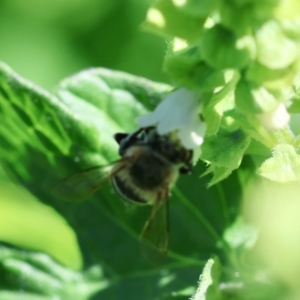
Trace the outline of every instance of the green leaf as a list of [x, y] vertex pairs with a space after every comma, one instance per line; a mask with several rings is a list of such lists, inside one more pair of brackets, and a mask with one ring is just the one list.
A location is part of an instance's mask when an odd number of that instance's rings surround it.
[[[147, 79], [119, 71], [111, 70], [103, 68], [92, 68], [87, 70], [82, 71], [75, 75], [64, 80], [58, 85], [56, 93], [61, 95], [61, 99], [63, 102], [65, 97], [62, 91], [66, 90], [65, 93], [73, 94], [78, 98], [77, 101], [90, 102], [96, 109], [112, 114], [111, 118], [119, 117], [118, 107], [121, 111], [125, 108], [130, 110], [124, 115], [123, 119], [117, 121], [131, 121], [132, 114], [139, 114], [147, 109], [153, 110], [163, 98], [167, 96], [173, 87], [169, 85], [160, 83], [156, 83]], [[119, 105], [113, 105], [115, 101]], [[127, 122], [125, 126], [130, 126]]]
[[[0, 281], [0, 285], [6, 288], [0, 290], [0, 299], [17, 299], [19, 296], [19, 287], [22, 286], [25, 293], [25, 299], [46, 299], [51, 299], [58, 297], [63, 300], [74, 299], [82, 300], [89, 299], [92, 295], [101, 290], [105, 289], [108, 285], [107, 281], [103, 278], [102, 270], [99, 268], [93, 268], [84, 273], [75, 272], [60, 265], [47, 255], [39, 253], [14, 249], [0, 245], [0, 266], [1, 272]], [[28, 298], [32, 295], [32, 298]]]
[[234, 97], [234, 89], [239, 79], [239, 75], [238, 72], [227, 71], [224, 75], [226, 82], [222, 87], [215, 90], [213, 94], [202, 94], [203, 111], [202, 114], [207, 126], [206, 135], [213, 135], [217, 133], [222, 120], [226, 112], [231, 110], [235, 108]]
[[291, 113], [300, 113], [300, 92], [298, 87], [297, 86], [293, 92], [291, 99], [292, 104], [288, 107], [288, 112]]
[[[2, 300], [14, 300], [18, 298], [20, 293], [13, 291], [1, 289], [0, 294]], [[51, 300], [51, 297], [45, 296], [39, 296], [34, 293], [26, 292], [22, 292], [22, 300]]]
[[219, 167], [214, 165], [210, 165], [207, 169], [201, 176], [205, 176], [209, 174], [212, 174], [213, 176], [210, 180], [209, 185], [208, 183], [208, 188], [225, 179], [232, 173], [233, 169], [231, 168], [223, 167]]
[[293, 82], [295, 74], [298, 71], [295, 65], [286, 68], [280, 69], [271, 69], [264, 66], [258, 62], [254, 62], [247, 70], [246, 76], [248, 80], [264, 86], [270, 89], [279, 89], [289, 87]]
[[[0, 100], [0, 138], [3, 146], [0, 150], [0, 160], [10, 178], [27, 188], [35, 197], [51, 206], [64, 217], [76, 233], [82, 252], [85, 268], [101, 266], [107, 276], [108, 286], [97, 293], [92, 299], [123, 299], [125, 294], [128, 299], [134, 299], [142, 296], [146, 300], [171, 297], [173, 292], [178, 292], [178, 297], [182, 297], [182, 291], [191, 286], [203, 265], [203, 259], [209, 257], [211, 252], [221, 254], [222, 248], [217, 247], [225, 221], [224, 215], [233, 215], [236, 210], [220, 204], [220, 200], [214, 188], [206, 190], [207, 179], [198, 179], [205, 167], [203, 163], [198, 163], [190, 176], [181, 176], [170, 200], [170, 236], [169, 253], [163, 269], [153, 269], [142, 255], [138, 238], [152, 207], [137, 207], [123, 203], [109, 185], [104, 186], [87, 201], [80, 203], [64, 202], [54, 197], [50, 191], [61, 178], [85, 168], [103, 164], [118, 158], [118, 148], [112, 137], [113, 133], [136, 130], [135, 118], [143, 112], [154, 108], [157, 103], [165, 97], [172, 87], [123, 73], [99, 69], [93, 69], [81, 72], [63, 81], [52, 95], [23, 79], [8, 68], [1, 65], [0, 78], [1, 95]], [[241, 191], [239, 183], [234, 175], [229, 179], [235, 187], [235, 194], [224, 186], [224, 197], [237, 202]], [[35, 128], [39, 128], [40, 133], [49, 132], [49, 136], [40, 139]], [[60, 242], [53, 245], [57, 252], [61, 251]], [[49, 267], [44, 274], [52, 273]], [[19, 114], [14, 111], [17, 105]], [[32, 122], [25, 122], [29, 117]]]
[[241, 162], [244, 153], [248, 146], [250, 142], [250, 138], [239, 129], [231, 132], [221, 127], [219, 131], [215, 136], [210, 136], [206, 138], [202, 146], [202, 150], [201, 159], [208, 162], [213, 165], [219, 167], [228, 168], [232, 170], [238, 168]]
[[258, 156], [265, 157], [269, 157], [270, 153], [270, 149], [256, 140], [254, 139], [252, 139], [250, 144], [248, 148], [247, 149], [245, 154], [248, 154], [252, 156], [253, 157]]
[[[230, 111], [235, 108], [234, 95], [235, 80], [233, 77], [231, 81], [230, 79], [221, 89], [214, 93], [210, 100], [204, 107], [203, 115], [207, 125], [207, 135], [213, 135], [217, 133], [222, 120], [226, 124], [226, 119], [230, 118], [224, 117], [228, 111]], [[232, 123], [232, 119], [230, 122]]]
[[289, 20], [292, 21], [292, 25], [294, 20], [295, 22], [296, 20], [299, 16], [300, 3], [296, 0], [289, 0], [287, 1], [279, 2], [275, 10], [275, 14], [276, 18]]
[[[5, 65], [0, 64], [0, 114], [2, 121], [0, 127], [0, 134], [3, 145], [0, 150], [1, 162], [7, 171], [11, 172], [18, 181], [28, 187], [45, 202], [55, 206], [60, 212], [64, 205], [50, 196], [50, 191], [59, 179], [79, 169], [106, 163], [117, 158], [117, 145], [113, 140], [112, 135], [117, 132], [130, 131], [135, 129], [134, 118], [156, 104], [171, 89], [168, 85], [154, 84], [149, 81], [122, 73], [101, 69], [89, 70], [62, 82], [57, 90], [58, 98], [26, 81], [16, 74]], [[81, 260], [76, 239], [68, 226], [54, 214], [47, 213], [47, 209], [35, 204], [26, 193], [20, 193], [20, 203], [6, 197], [7, 201], [2, 204], [3, 212], [8, 220], [1, 218], [3, 222], [2, 239], [20, 246], [43, 250], [63, 262], [76, 268], [80, 268]], [[18, 225], [21, 221], [25, 222], [27, 218], [34, 221], [27, 223], [29, 233], [23, 236], [18, 234]], [[45, 224], [45, 228], [41, 226], [36, 228], [33, 222]], [[36, 238], [43, 234], [47, 234], [47, 239]], [[19, 219], [20, 209], [25, 216]], [[36, 220], [39, 215], [43, 217], [43, 221]], [[49, 215], [49, 221], [45, 222], [47, 214]], [[140, 102], [135, 101], [138, 94]], [[116, 111], [122, 112], [121, 117]], [[3, 186], [0, 191], [5, 191]], [[19, 220], [17, 224], [14, 220]], [[61, 243], [61, 247], [56, 246]]]
[[193, 16], [204, 17], [208, 16], [211, 12], [217, 8], [219, 3], [219, 0], [190, 0], [184, 1], [178, 0], [174, 0], [173, 2], [175, 6], [177, 6], [180, 10], [189, 15]]
[[289, 38], [295, 40], [299, 40], [300, 36], [300, 22], [298, 18], [293, 19], [295, 20], [288, 19], [284, 20], [279, 20], [279, 23], [285, 35]]
[[[78, 167], [102, 164], [117, 157], [111, 153], [116, 152], [117, 146], [111, 137], [116, 132], [132, 131], [136, 126], [132, 118], [147, 111], [142, 103], [148, 101], [147, 108], [152, 107], [159, 101], [158, 94], [162, 97], [170, 90], [169, 86], [156, 84], [152, 84], [148, 81], [118, 72], [114, 73], [102, 69], [89, 70], [62, 82], [57, 91], [57, 97], [53, 96], [19, 77], [2, 63], [0, 71], [1, 98], [0, 96], [2, 125], [0, 127], [0, 132], [6, 147], [0, 150], [7, 163], [13, 164], [17, 156], [23, 163], [15, 165], [15, 171], [26, 180], [36, 180], [38, 175], [30, 172], [33, 165], [40, 165], [38, 170], [52, 166], [60, 178], [66, 171], [66, 166], [63, 162], [64, 157], [68, 156], [77, 163]], [[35, 157], [24, 157], [29, 149], [43, 153]], [[137, 103], [135, 95], [139, 95], [141, 103]], [[122, 118], [116, 113], [123, 110]]]
[[219, 283], [220, 277], [222, 270], [221, 264], [220, 263], [218, 257], [214, 256], [207, 261], [200, 278], [198, 286], [196, 293], [192, 296], [191, 300], [215, 300], [222, 299], [219, 289]]
[[258, 170], [258, 174], [270, 180], [275, 181], [281, 183], [295, 182], [300, 180], [300, 157], [297, 153], [295, 148], [291, 145], [287, 144], [277, 144], [273, 150], [272, 157], [266, 160], [261, 166]]
[[11, 184], [0, 181], [0, 240], [4, 241], [17, 246], [32, 249], [46, 253], [54, 258], [61, 263], [73, 269], [78, 270], [82, 268], [82, 258], [76, 236], [73, 230], [60, 215], [51, 208], [39, 202], [27, 191], [22, 188], [18, 188]]
[[148, 10], [146, 20], [142, 27], [147, 30], [170, 37], [176, 36], [189, 41], [194, 41], [198, 39], [203, 27], [206, 17], [201, 17], [190, 15], [186, 13], [177, 6], [175, 1], [169, 0], [159, 0]]
[[240, 216], [235, 221], [229, 228], [227, 228], [223, 236], [224, 239], [227, 243], [232, 249], [241, 248], [252, 248], [255, 243], [256, 242], [258, 233], [256, 229], [252, 225], [248, 223]]
[[271, 69], [281, 69], [286, 68], [293, 64], [299, 57], [300, 52], [299, 51], [298, 43], [291, 39], [286, 36], [280, 27], [279, 24], [274, 21], [269, 21], [262, 26], [256, 33], [255, 37], [257, 48], [257, 61], [262, 64], [262, 65]]
[[208, 64], [217, 69], [227, 69], [233, 68], [240, 69], [245, 67], [250, 61], [251, 57], [253, 57], [255, 52], [255, 45], [254, 40], [251, 36], [247, 36], [247, 35], [239, 37], [229, 30], [225, 28], [220, 25], [216, 25], [212, 27], [204, 30], [201, 37], [201, 47], [204, 58]]
[[176, 40], [169, 44], [168, 51], [164, 61], [164, 70], [170, 74], [170, 75], [177, 84], [188, 88], [193, 89], [204, 91], [210, 91], [219, 86], [224, 85], [224, 76], [222, 71], [216, 70], [211, 67], [205, 63], [202, 59], [201, 51], [198, 46], [186, 47], [180, 50], [175, 51], [176, 45]]
[[248, 136], [239, 129], [233, 131], [229, 131], [221, 127], [217, 134], [214, 136], [207, 136], [201, 148], [202, 150], [201, 156], [200, 158], [210, 164], [209, 168], [204, 172], [202, 176], [212, 173], [213, 177], [207, 186], [210, 187], [215, 184], [228, 177], [232, 172], [234, 170], [238, 168], [242, 160], [244, 154], [249, 145], [251, 140], [249, 136]]
[[207, 126], [206, 135], [208, 136], [216, 134], [218, 132], [222, 117], [218, 111], [214, 108], [207, 110], [204, 115]]
[[278, 4], [279, 0], [263, 0], [259, 1], [251, 0], [235, 0], [233, 1], [221, 1], [220, 12], [221, 19], [224, 26], [234, 31], [234, 32], [243, 33], [248, 32], [251, 28], [255, 28], [260, 26], [270, 18], [273, 16], [273, 11], [277, 4]]
[[246, 81], [245, 79], [241, 79], [238, 83], [235, 92], [235, 99], [236, 107], [242, 112], [246, 114], [256, 114], [273, 111], [278, 107], [279, 103], [275, 96], [265, 88], [256, 84], [252, 82]]

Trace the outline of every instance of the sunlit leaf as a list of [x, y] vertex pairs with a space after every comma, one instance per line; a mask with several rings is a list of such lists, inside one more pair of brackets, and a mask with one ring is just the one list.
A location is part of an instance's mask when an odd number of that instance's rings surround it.
[[88, 270], [83, 273], [76, 272], [65, 267], [57, 263], [50, 257], [42, 253], [19, 250], [0, 245], [1, 287], [6, 287], [0, 289], [0, 299], [17, 299], [19, 294], [19, 287], [23, 285], [24, 299], [40, 300], [54, 298], [58, 297], [63, 300], [73, 299], [76, 300], [85, 300], [90, 299], [91, 295], [108, 287], [108, 283], [103, 277], [102, 271], [99, 267]]
[[225, 167], [234, 169], [239, 166], [244, 153], [250, 142], [249, 137], [240, 130], [236, 130], [231, 132], [223, 129], [220, 129], [216, 136], [207, 137], [202, 147], [202, 151], [201, 158], [202, 159], [210, 163], [220, 167]]
[[263, 65], [271, 69], [281, 69], [285, 68], [289, 66], [296, 61], [300, 54], [297, 42], [285, 36], [280, 27], [275, 21], [271, 21], [266, 23], [258, 30], [256, 34], [257, 54], [257, 60]]
[[197, 16], [190, 15], [181, 10], [177, 5], [176, 7], [176, 2], [171, 0], [159, 0], [148, 10], [145, 23], [143, 24], [143, 28], [168, 36], [176, 36], [184, 39], [193, 41], [193, 40], [197, 39], [202, 30], [202, 28], [206, 18]]
[[0, 181], [0, 240], [10, 243], [17, 246], [32, 249], [46, 253], [67, 266], [79, 270], [82, 266], [82, 258], [75, 233], [61, 216], [50, 207], [43, 204], [22, 188], [17, 188], [12, 184], [7, 183]]
[[271, 180], [282, 183], [293, 182], [300, 180], [300, 157], [297, 153], [295, 148], [291, 145], [287, 144], [278, 144], [273, 150], [272, 157], [266, 160], [261, 166], [258, 171], [259, 174], [264, 177]]
[[207, 261], [200, 278], [199, 279], [198, 287], [196, 293], [192, 296], [191, 300], [207, 300], [224, 299], [221, 296], [219, 289], [219, 282], [222, 269], [218, 257], [214, 256], [215, 257], [211, 258]]
[[207, 63], [217, 69], [235, 68], [240, 69], [246, 66], [249, 62], [251, 58], [255, 53], [255, 44], [253, 38], [250, 36], [237, 36], [232, 32], [220, 25], [216, 25], [211, 28], [204, 29], [201, 39], [201, 48], [203, 52], [203, 56]]

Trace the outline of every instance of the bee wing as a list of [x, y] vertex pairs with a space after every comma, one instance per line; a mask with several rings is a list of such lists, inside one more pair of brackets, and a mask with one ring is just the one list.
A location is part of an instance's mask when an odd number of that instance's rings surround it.
[[168, 248], [169, 232], [168, 207], [168, 201], [167, 197], [164, 199], [158, 199], [155, 203], [152, 209], [150, 216], [145, 225], [140, 237], [142, 251], [150, 263], [155, 266], [159, 266], [163, 264], [167, 255]]
[[52, 190], [52, 194], [61, 199], [71, 201], [82, 201], [88, 198], [98, 189], [109, 180], [111, 176], [115, 174], [123, 167], [122, 160], [118, 160], [108, 165], [102, 166], [98, 166], [87, 169], [74, 174], [67, 177], [60, 181]]

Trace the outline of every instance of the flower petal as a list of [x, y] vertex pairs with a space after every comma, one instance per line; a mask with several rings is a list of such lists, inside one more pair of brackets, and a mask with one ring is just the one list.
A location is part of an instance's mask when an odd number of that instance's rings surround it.
[[200, 120], [199, 113], [199, 100], [200, 96], [196, 93], [183, 88], [172, 93], [163, 100], [156, 108], [154, 112], [140, 116], [137, 120], [138, 125], [142, 128], [150, 126], [157, 126], [157, 132], [162, 135], [178, 130], [178, 136], [184, 146], [188, 149], [194, 149], [203, 143], [203, 137], [207, 126]]

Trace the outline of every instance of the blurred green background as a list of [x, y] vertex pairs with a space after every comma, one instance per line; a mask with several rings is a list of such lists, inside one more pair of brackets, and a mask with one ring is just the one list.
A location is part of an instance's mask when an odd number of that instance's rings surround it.
[[[186, 299], [191, 296], [205, 261], [213, 253], [220, 253], [222, 249], [218, 244], [224, 227], [233, 221], [237, 213], [240, 188], [236, 174], [216, 188], [206, 189], [209, 178], [198, 179], [207, 166], [199, 163], [191, 176], [181, 176], [170, 203], [171, 238], [168, 262], [163, 269], [154, 269], [142, 256], [137, 238], [149, 213], [149, 206], [135, 210], [124, 206], [112, 192], [109, 186], [100, 191], [101, 195], [112, 201], [98, 201], [104, 197], [95, 196], [95, 200], [77, 204], [54, 202], [55, 210], [39, 202], [50, 203], [47, 199], [54, 184], [52, 175], [47, 157], [55, 156], [50, 147], [44, 154], [34, 146], [40, 142], [36, 127], [23, 121], [33, 116], [42, 130], [55, 132], [56, 128], [50, 121], [60, 114], [57, 107], [51, 107], [48, 97], [33, 98], [36, 92], [8, 85], [2, 101], [11, 96], [12, 102], [7, 107], [11, 114], [3, 115], [2, 131], [6, 133], [4, 126], [13, 125], [20, 136], [9, 134], [12, 142], [12, 151], [0, 150], [0, 160], [9, 162], [10, 169], [18, 169], [29, 175], [22, 178], [31, 194], [23, 188], [12, 185], [0, 167], [0, 222], [0, 240], [19, 247], [48, 253], [59, 262], [76, 270], [83, 265], [85, 269], [94, 265], [100, 265], [111, 286], [94, 299], [123, 299], [125, 293], [128, 299], [156, 299], [168, 299], [179, 292], [177, 299]], [[131, 0], [39, 0], [0, 0], [0, 60], [6, 63], [23, 77], [50, 91], [63, 79], [79, 71], [92, 67], [104, 67], [145, 77], [154, 81], [170, 83], [168, 77], [161, 71], [167, 44], [165, 39], [140, 30], [139, 26], [144, 19], [151, 1]], [[60, 178], [84, 167], [83, 158], [78, 165], [78, 156], [71, 152], [64, 158], [73, 168], [59, 173]], [[143, 82], [144, 86], [135, 90], [138, 85], [120, 89], [134, 104], [130, 106], [134, 112], [135, 98], [131, 96], [145, 90], [146, 96], [151, 84]], [[107, 111], [107, 115], [123, 130], [134, 127], [137, 111], [131, 116], [127, 116], [126, 128]], [[86, 129], [82, 123], [79, 127], [71, 126], [78, 135], [90, 136], [92, 146], [99, 143]], [[12, 286], [20, 292], [24, 287], [23, 276], [20, 284], [17, 280]], [[89, 117], [87, 109], [80, 114], [87, 125]], [[79, 151], [84, 143], [77, 142], [71, 149]], [[98, 148], [94, 147], [92, 153], [84, 153], [82, 157], [97, 154]], [[99, 133], [108, 135], [112, 145], [111, 133], [101, 129]], [[0, 250], [0, 292], [3, 288], [1, 276], [1, 254]], [[39, 110], [39, 100], [48, 109]], [[89, 107], [88, 99], [73, 98], [81, 100]], [[73, 90], [66, 88], [72, 95], [78, 96]], [[67, 141], [63, 140], [61, 144], [68, 148]], [[56, 211], [63, 212], [64, 220]], [[26, 250], [21, 250], [21, 261]], [[153, 109], [153, 103], [144, 108]], [[164, 96], [157, 89], [157, 96]], [[75, 299], [67, 296], [61, 299]], [[111, 155], [118, 156], [115, 150]], [[75, 228], [76, 234], [68, 224]], [[62, 159], [62, 168], [66, 167]]]
[[0, 59], [10, 65], [13, 69], [26, 78], [49, 90], [62, 79], [80, 70], [94, 66], [100, 66], [125, 71], [137, 75], [143, 76], [156, 81], [168, 82], [167, 76], [162, 71], [162, 63], [166, 46], [166, 40], [149, 33], [140, 31], [139, 26], [145, 17], [146, 11], [152, 0], [109, 0], [26, 0], [22, 1], [16, 0], [0, 0]]

